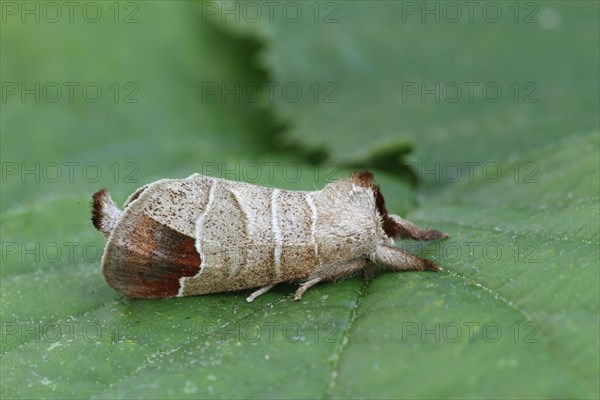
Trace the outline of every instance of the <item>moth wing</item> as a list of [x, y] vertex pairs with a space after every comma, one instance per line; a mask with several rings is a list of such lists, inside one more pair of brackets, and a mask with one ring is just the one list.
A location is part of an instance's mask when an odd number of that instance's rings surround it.
[[234, 181], [216, 180], [210, 190], [210, 199], [203, 214], [197, 219], [195, 236], [202, 260], [202, 271], [195, 277], [186, 280], [183, 294], [187, 295], [231, 291], [260, 286], [277, 281], [277, 277], [273, 268], [274, 241], [271, 226], [271, 203], [272, 189]]
[[194, 175], [189, 178], [181, 180], [162, 180], [151, 184], [135, 192], [127, 201], [125, 210], [108, 238], [102, 264], [102, 270], [107, 283], [116, 290], [130, 297], [139, 298], [158, 298], [173, 297], [179, 295], [181, 278], [194, 276], [199, 273], [202, 261], [195, 245], [194, 231], [196, 221], [206, 205], [211, 179], [200, 175]]

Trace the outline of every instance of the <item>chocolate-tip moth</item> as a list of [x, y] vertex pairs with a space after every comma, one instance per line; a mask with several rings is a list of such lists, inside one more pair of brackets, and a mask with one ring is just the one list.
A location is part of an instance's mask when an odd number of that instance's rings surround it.
[[446, 238], [447, 234], [436, 230], [424, 229], [387, 211], [379, 186], [375, 184], [372, 172], [355, 172], [348, 178], [337, 180], [316, 191], [289, 191], [195, 174], [185, 179], [163, 179], [141, 187], [126, 200], [123, 210], [119, 209], [105, 189], [94, 193], [92, 203], [92, 223], [105, 236], [106, 244], [102, 260], [102, 271], [107, 283], [120, 293], [133, 298], [165, 298], [198, 295], [247, 289], [256, 289], [246, 298], [250, 302], [281, 282], [299, 282], [294, 299], [299, 300], [307, 289], [321, 281], [335, 281], [360, 273], [371, 275], [381, 268], [394, 271], [427, 270], [439, 271], [439, 267], [429, 260], [417, 257], [395, 246], [394, 239], [436, 240]]

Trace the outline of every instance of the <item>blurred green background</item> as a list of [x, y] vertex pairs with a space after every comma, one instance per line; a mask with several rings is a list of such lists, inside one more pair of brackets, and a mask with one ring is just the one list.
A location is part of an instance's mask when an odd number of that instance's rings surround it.
[[[98, 1], [94, 2], [1, 1], [1, 280], [1, 398], [466, 398], [598, 398], [600, 365], [599, 144], [599, 3], [594, 1], [474, 2], [351, 1], [289, 2]], [[298, 302], [292, 302], [293, 285], [281, 285], [248, 305], [245, 292], [166, 300], [128, 300], [105, 285], [99, 269], [103, 240], [89, 222], [89, 199], [96, 190], [106, 186], [119, 204], [139, 186], [161, 178], [183, 178], [195, 172], [297, 190], [312, 190], [335, 178], [366, 167], [374, 171], [391, 210], [419, 224], [449, 232], [450, 240], [424, 246], [408, 242], [401, 245], [444, 266], [443, 273], [381, 274], [369, 283], [360, 278], [315, 286]]]

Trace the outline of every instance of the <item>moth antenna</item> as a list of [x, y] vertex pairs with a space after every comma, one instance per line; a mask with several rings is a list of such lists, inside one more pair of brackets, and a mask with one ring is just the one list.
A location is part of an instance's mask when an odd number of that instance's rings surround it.
[[404, 219], [399, 216], [391, 213], [388, 217], [388, 221], [392, 221], [395, 226], [396, 235], [393, 238], [407, 239], [408, 238], [423, 241], [430, 241], [444, 239], [448, 238], [448, 234], [437, 230], [424, 228], [420, 227], [413, 223]]
[[94, 226], [107, 237], [116, 225], [121, 216], [121, 211], [117, 206], [106, 189], [102, 189], [93, 195], [92, 202], [92, 214], [91, 219]]

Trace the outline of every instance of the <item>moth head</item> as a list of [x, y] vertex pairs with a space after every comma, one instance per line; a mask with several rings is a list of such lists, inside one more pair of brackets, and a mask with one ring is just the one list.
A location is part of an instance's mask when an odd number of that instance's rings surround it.
[[387, 237], [392, 240], [398, 238], [400, 235], [402, 230], [401, 226], [398, 222], [398, 218], [389, 214], [385, 204], [385, 200], [380, 188], [381, 187], [374, 182], [374, 175], [369, 171], [363, 171], [359, 172], [355, 172], [351, 177], [352, 183], [369, 189], [371, 190], [375, 203], [376, 209], [380, 217], [380, 224]]
[[372, 192], [376, 210], [380, 219], [380, 226], [386, 236], [392, 243], [396, 239], [409, 239], [429, 241], [448, 238], [448, 234], [437, 230], [431, 229], [421, 228], [411, 222], [403, 219], [399, 216], [394, 214], [389, 214], [386, 208], [384, 199], [379, 186], [374, 183], [373, 178], [373, 174], [368, 171], [354, 173], [351, 178], [352, 183], [370, 188]]

